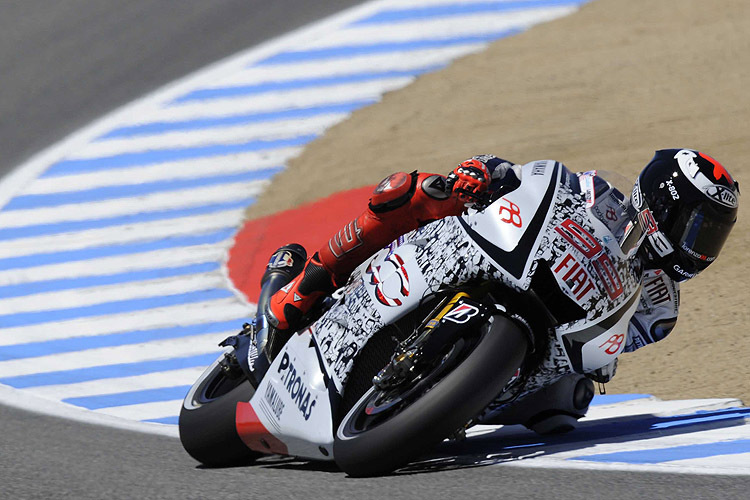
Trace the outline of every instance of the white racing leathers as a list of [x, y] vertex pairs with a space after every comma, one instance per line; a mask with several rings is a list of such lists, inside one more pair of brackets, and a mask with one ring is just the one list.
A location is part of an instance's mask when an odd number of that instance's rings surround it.
[[625, 352], [631, 352], [644, 346], [664, 339], [674, 327], [677, 320], [680, 299], [679, 294], [679, 284], [670, 278], [661, 270], [648, 270], [644, 272], [643, 289], [640, 299], [638, 308], [630, 321]]
[[[643, 280], [643, 288], [637, 309], [630, 321], [624, 352], [631, 352], [646, 345], [664, 339], [672, 330], [677, 320], [679, 305], [679, 284], [670, 278], [660, 269], [644, 271]], [[616, 237], [620, 239], [630, 219], [625, 216], [627, 200], [595, 171], [578, 174], [579, 182], [591, 214], [607, 226]]]

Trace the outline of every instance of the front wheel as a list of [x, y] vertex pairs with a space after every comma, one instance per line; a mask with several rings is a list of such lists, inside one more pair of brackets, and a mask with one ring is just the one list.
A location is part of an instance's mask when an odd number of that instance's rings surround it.
[[405, 398], [370, 388], [352, 407], [340, 422], [334, 441], [334, 457], [340, 468], [352, 476], [370, 476], [388, 473], [436, 445], [482, 411], [499, 393], [521, 364], [528, 349], [527, 337], [514, 322], [502, 316], [495, 316], [489, 325], [484, 327], [478, 339], [460, 339], [448, 349], [440, 362], [414, 385], [400, 392], [410, 395]]
[[261, 455], [247, 447], [236, 432], [236, 406], [238, 402], [248, 402], [256, 391], [249, 381], [243, 377], [233, 379], [228, 377], [218, 364], [224, 358], [223, 354], [209, 367], [192, 387], [184, 400], [179, 419], [179, 429], [180, 439], [185, 450], [198, 461], [209, 466], [224, 466], [250, 462]]

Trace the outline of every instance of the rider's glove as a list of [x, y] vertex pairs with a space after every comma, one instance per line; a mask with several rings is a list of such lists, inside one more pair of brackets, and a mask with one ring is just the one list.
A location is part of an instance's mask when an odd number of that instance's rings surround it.
[[477, 159], [473, 158], [460, 163], [447, 177], [447, 189], [457, 196], [459, 200], [472, 203], [482, 199], [483, 194], [487, 192], [491, 181], [489, 172], [486, 166]]
[[610, 381], [615, 376], [617, 367], [617, 358], [616, 358], [607, 365], [591, 372], [586, 373], [586, 378], [587, 377], [595, 382], [602, 383], [606, 383]]

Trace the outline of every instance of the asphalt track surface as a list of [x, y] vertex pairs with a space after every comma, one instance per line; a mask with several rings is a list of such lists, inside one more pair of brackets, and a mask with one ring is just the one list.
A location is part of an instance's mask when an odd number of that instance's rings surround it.
[[[255, 466], [220, 469], [201, 469], [185, 454], [177, 440], [67, 421], [0, 406], [0, 498], [247, 498], [301, 496], [311, 499], [397, 497], [422, 498], [581, 498], [745, 498], [750, 478], [510, 468], [469, 464], [438, 469], [415, 468], [388, 478], [350, 479], [330, 465], [271, 459]], [[278, 0], [267, 2], [243, 0], [184, 0], [177, 2], [70, 0], [51, 2], [16, 0], [0, 4], [0, 149], [0, 175], [34, 153], [120, 105], [218, 59], [357, 2], [340, 0], [321, 2]]]
[[361, 2], [361, 0], [328, 0], [315, 2], [300, 0], [182, 0], [178, 1], [130, 0], [124, 2], [97, 0], [1, 0], [0, 12], [0, 177], [30, 156], [108, 112], [137, 98], [148, 92], [227, 56]]

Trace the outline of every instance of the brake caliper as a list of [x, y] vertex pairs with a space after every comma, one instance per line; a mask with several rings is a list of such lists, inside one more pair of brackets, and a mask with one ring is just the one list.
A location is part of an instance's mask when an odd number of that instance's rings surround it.
[[489, 308], [479, 303], [470, 300], [468, 294], [462, 292], [454, 295], [448, 303], [439, 307], [437, 314], [428, 316], [428, 320], [415, 331], [419, 332], [413, 340], [395, 353], [391, 360], [373, 379], [373, 385], [380, 390], [388, 390], [396, 387], [404, 383], [413, 381], [420, 375], [421, 367], [431, 365], [440, 355], [444, 354], [445, 347], [451, 345], [460, 337], [486, 321], [490, 314]]

